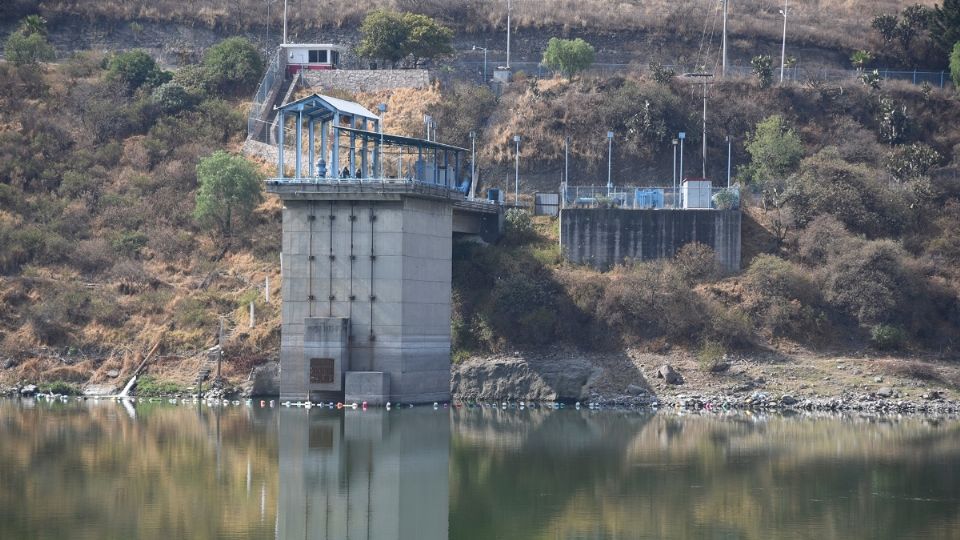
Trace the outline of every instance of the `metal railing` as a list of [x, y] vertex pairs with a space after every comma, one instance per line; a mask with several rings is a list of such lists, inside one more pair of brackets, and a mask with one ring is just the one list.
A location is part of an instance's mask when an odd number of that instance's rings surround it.
[[262, 142], [269, 142], [265, 137], [259, 136], [261, 132], [269, 131], [265, 128], [266, 123], [263, 118], [264, 113], [271, 109], [274, 103], [270, 98], [278, 85], [282, 84], [284, 77], [280, 64], [280, 55], [278, 51], [273, 57], [252, 99], [252, 104], [248, 118], [248, 133], [247, 138], [258, 140]]
[[376, 177], [372, 178], [360, 178], [346, 177], [342, 178], [320, 177], [276, 177], [267, 179], [267, 184], [276, 190], [294, 189], [300, 191], [330, 192], [343, 191], [363, 191], [367, 188], [378, 193], [404, 193], [411, 192], [449, 199], [453, 199], [464, 205], [479, 208], [491, 208], [500, 205], [499, 201], [490, 200], [483, 198], [471, 198], [465, 193], [462, 186], [451, 186], [409, 178]]
[[[934, 87], [944, 88], [952, 85], [950, 73], [946, 71], [899, 70], [879, 67], [877, 71], [882, 80], [899, 80], [919, 85], [927, 83]], [[834, 69], [819, 67], [794, 66], [785, 69], [784, 78], [791, 81], [837, 81], [856, 80], [862, 72], [854, 70]], [[650, 71], [647, 65], [636, 63], [595, 63], [586, 71], [593, 74], [605, 75], [628, 72], [645, 73]], [[553, 76], [554, 72], [539, 62], [511, 62], [513, 72], [522, 71], [530, 76], [543, 77]], [[728, 65], [727, 70], [729, 76], [741, 78], [750, 78], [755, 77], [751, 66], [739, 65]], [[465, 60], [457, 63], [463, 67], [478, 74], [482, 79], [483, 61]], [[679, 74], [697, 71], [693, 66], [663, 65], [664, 69], [670, 69]], [[501, 62], [491, 59], [488, 63], [488, 78], [492, 78], [492, 70]], [[775, 81], [779, 79], [779, 66], [774, 68]], [[872, 73], [874, 68], [864, 70]]]
[[608, 208], [631, 209], [707, 209], [726, 210], [740, 208], [740, 192], [738, 187], [720, 188], [694, 183], [687, 186], [677, 187], [615, 186], [611, 188], [606, 186], [568, 186], [562, 189], [561, 208]]

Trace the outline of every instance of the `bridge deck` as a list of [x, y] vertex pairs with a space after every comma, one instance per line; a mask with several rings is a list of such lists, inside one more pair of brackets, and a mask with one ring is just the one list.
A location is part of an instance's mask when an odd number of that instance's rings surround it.
[[398, 200], [403, 196], [450, 201], [455, 209], [473, 213], [496, 214], [502, 209], [498, 203], [484, 199], [469, 199], [461, 191], [446, 186], [410, 180], [391, 178], [351, 179], [305, 178], [274, 178], [266, 180], [266, 190], [285, 199], [314, 200]]

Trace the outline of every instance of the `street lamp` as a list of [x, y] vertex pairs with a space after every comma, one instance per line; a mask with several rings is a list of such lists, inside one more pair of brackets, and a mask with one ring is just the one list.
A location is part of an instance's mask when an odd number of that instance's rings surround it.
[[515, 205], [519, 206], [519, 158], [520, 144], [521, 138], [518, 134], [513, 137], [513, 140], [516, 144], [516, 151], [515, 158], [516, 162], [515, 167]]
[[477, 181], [476, 174], [476, 132], [471, 130], [470, 134], [472, 155], [471, 160], [471, 183], [469, 193], [469, 198], [473, 198]]
[[783, 29], [782, 52], [781, 55], [780, 81], [781, 85], [784, 79], [785, 61], [785, 46], [786, 40], [787, 18], [787, 0], [784, 0], [784, 9], [779, 11], [782, 16], [784, 20]]
[[283, 26], [283, 44], [287, 44], [287, 4], [288, 4], [287, 0], [284, 0]]
[[673, 153], [673, 177], [672, 175], [673, 183], [673, 187], [676, 191], [677, 183], [677, 147], [680, 141], [676, 138], [672, 139]]
[[507, 0], [508, 7], [507, 20], [507, 37], [506, 60], [506, 68], [509, 72], [510, 66], [510, 52], [511, 30], [511, 11], [512, 9], [511, 0]]
[[608, 167], [607, 196], [609, 197], [611, 192], [613, 188], [612, 179], [612, 142], [614, 135], [614, 131], [607, 131], [608, 149]]
[[677, 135], [680, 141], [680, 149], [679, 172], [679, 181], [682, 182], [683, 180], [683, 153], [684, 141], [686, 136], [686, 132], [681, 132]]
[[484, 55], [483, 72], [483, 82], [486, 83], [487, 81], [487, 62], [488, 48], [483, 47], [479, 47], [475, 45], [471, 49], [475, 51], [479, 49], [483, 51]]
[[707, 141], [707, 125], [706, 121], [707, 107], [707, 79], [713, 76], [712, 74], [702, 72], [686, 73], [685, 77], [690, 77], [701, 78], [703, 81], [703, 115], [702, 119], [703, 125], [702, 152], [702, 177], [706, 178]]
[[728, 145], [728, 149], [727, 178], [727, 188], [730, 188], [731, 179], [732, 145], [732, 141], [731, 137], [727, 134], [726, 139]]

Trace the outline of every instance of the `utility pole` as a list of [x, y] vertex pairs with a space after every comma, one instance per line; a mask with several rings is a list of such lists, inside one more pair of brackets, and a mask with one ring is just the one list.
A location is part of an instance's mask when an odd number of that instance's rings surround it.
[[683, 174], [683, 165], [684, 145], [684, 141], [686, 136], [686, 132], [680, 132], [678, 137], [680, 141], [680, 149], [679, 172], [679, 180], [682, 184], [684, 175]]
[[727, 22], [728, 4], [728, 0], [723, 0], [723, 20], [722, 53], [722, 64], [721, 77], [726, 78], [727, 58]]
[[783, 26], [783, 33], [782, 46], [781, 59], [780, 80], [781, 85], [784, 79], [785, 61], [785, 45], [786, 41], [787, 19], [787, 0], [784, 0], [784, 9], [779, 11], [783, 16], [784, 21]]
[[726, 139], [728, 145], [728, 149], [727, 178], [727, 188], [729, 188], [731, 183], [731, 167], [732, 145], [732, 141], [731, 137], [727, 134]]
[[564, 181], [565, 187], [569, 182], [569, 136], [566, 136], [564, 142], [564, 158], [565, 162], [564, 169]]
[[507, 20], [507, 37], [506, 60], [506, 67], [508, 71], [510, 68], [510, 52], [511, 30], [511, 11], [512, 9], [511, 0], [507, 0], [508, 7]]
[[521, 138], [519, 135], [515, 135], [513, 139], [516, 144], [516, 152], [515, 156], [516, 160], [515, 171], [515, 205], [519, 207], [519, 158], [520, 144]]
[[284, 0], [283, 28], [283, 41], [282, 39], [283, 44], [287, 44], [287, 17], [288, 9], [287, 11], [288, 4], [287, 0]]
[[676, 191], [677, 183], [677, 147], [679, 143], [678, 139], [674, 138], [672, 141], [673, 151], [673, 177], [672, 175], [673, 183], [673, 187]]
[[703, 72], [696, 72], [694, 73], [688, 73], [684, 76], [700, 78], [703, 80], [703, 113], [702, 120], [703, 124], [702, 159], [702, 177], [706, 178], [707, 139], [707, 79], [713, 75]]
[[476, 173], [476, 131], [470, 131], [472, 157], [471, 158], [471, 185], [469, 193], [471, 200], [475, 191], [477, 182]]
[[608, 198], [611, 193], [613, 188], [612, 179], [612, 142], [614, 135], [614, 131], [607, 131], [608, 147], [608, 170], [607, 193]]

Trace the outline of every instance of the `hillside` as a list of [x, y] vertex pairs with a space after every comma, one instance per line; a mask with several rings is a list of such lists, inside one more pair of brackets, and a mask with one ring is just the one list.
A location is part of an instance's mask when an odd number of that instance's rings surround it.
[[[811, 81], [761, 89], [753, 79], [734, 79], [710, 85], [707, 172], [713, 179], [726, 176], [726, 135], [733, 138], [734, 181], [744, 184], [744, 272], [731, 276], [717, 270], [707, 249], [693, 245], [672, 261], [628, 265], [603, 274], [562, 263], [557, 249], [555, 221], [512, 214], [505, 240], [496, 246], [454, 245], [454, 360], [557, 346], [569, 351], [634, 351], [688, 355], [708, 371], [723, 364], [724, 355], [749, 355], [802, 348], [818, 353], [863, 353], [955, 359], [960, 325], [960, 110], [954, 92], [904, 84]], [[267, 197], [235, 233], [225, 238], [194, 219], [198, 162], [218, 150], [239, 151], [251, 85], [214, 84], [203, 75], [204, 64], [185, 63], [176, 73], [130, 84], [118, 80], [109, 55], [87, 51], [55, 64], [19, 67], [0, 62], [0, 368], [0, 382], [120, 383], [156, 343], [158, 352], [146, 373], [182, 387], [190, 383], [224, 321], [230, 383], [242, 383], [254, 366], [276, 358], [279, 344], [279, 202]], [[482, 187], [502, 186], [512, 175], [512, 134], [522, 133], [521, 190], [555, 189], [563, 168], [563, 137], [571, 137], [571, 184], [604, 184], [607, 129], [615, 131], [614, 180], [623, 184], [664, 185], [672, 176], [671, 138], [686, 129], [692, 149], [700, 144], [701, 86], [630, 70], [622, 75], [540, 79], [522, 76], [500, 96], [462, 79], [438, 84], [430, 89], [343, 95], [371, 106], [388, 102], [387, 131], [419, 136], [424, 113], [438, 119], [440, 140], [468, 147], [470, 131], [476, 131]], [[71, 13], [97, 17], [100, 3], [43, 2], [42, 11], [53, 17]], [[117, 11], [111, 17], [186, 21], [176, 10]], [[845, 2], [832, 5], [836, 24], [867, 25]], [[159, 90], [167, 77], [187, 93]], [[640, 13], [648, 3], [626, 3], [625, 13]], [[688, 150], [689, 168], [699, 169], [700, 156]], [[268, 277], [274, 289], [269, 305], [262, 290]], [[249, 328], [249, 303], [256, 307], [256, 326]], [[861, 43], [831, 44], [841, 50]]]

